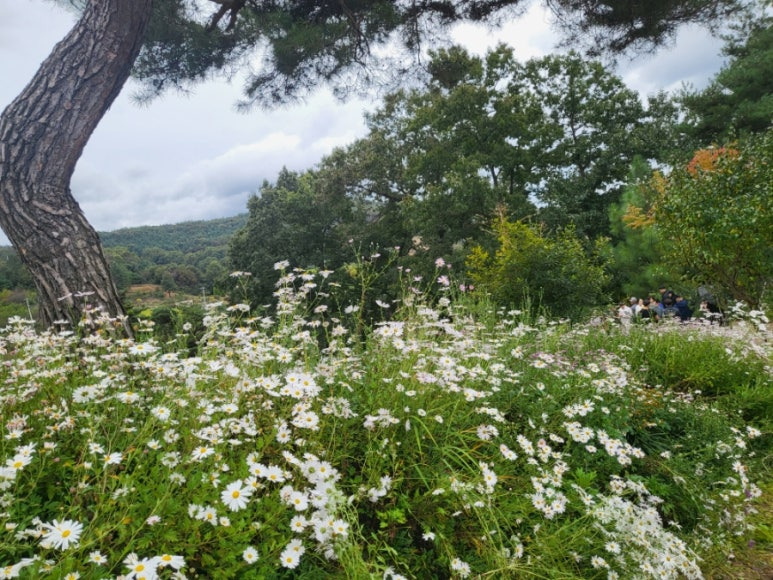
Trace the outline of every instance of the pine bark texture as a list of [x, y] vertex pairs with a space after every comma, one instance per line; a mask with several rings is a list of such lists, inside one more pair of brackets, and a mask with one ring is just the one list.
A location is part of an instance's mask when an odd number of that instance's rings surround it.
[[76, 325], [88, 309], [99, 308], [112, 317], [122, 317], [124, 312], [97, 234], [84, 216], [70, 189], [71, 176], [88, 140], [126, 81], [139, 50], [150, 15], [153, 0], [90, 0], [80, 20], [62, 41], [58, 43], [28, 85], [0, 116], [0, 225], [32, 274], [37, 289], [40, 321], [47, 327], [62, 319]]

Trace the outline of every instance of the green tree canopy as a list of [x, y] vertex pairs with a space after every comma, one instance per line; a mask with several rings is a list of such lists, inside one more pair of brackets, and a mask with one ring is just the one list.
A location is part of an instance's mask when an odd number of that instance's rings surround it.
[[276, 278], [272, 264], [281, 260], [290, 259], [293, 266], [322, 268], [331, 264], [337, 268], [343, 261], [341, 255], [345, 246], [344, 231], [337, 225], [352, 220], [353, 204], [345, 195], [314, 188], [315, 175], [312, 171], [301, 174], [283, 169], [274, 184], [263, 182], [258, 195], [251, 196], [248, 202], [249, 215], [245, 226], [235, 234], [230, 243], [229, 252], [231, 266], [236, 270], [252, 273], [250, 294], [252, 299], [270, 302]]
[[723, 52], [730, 59], [707, 87], [701, 91], [684, 91], [679, 98], [691, 115], [692, 131], [702, 144], [706, 145], [747, 133], [758, 133], [766, 130], [773, 121], [773, 15], [763, 7], [761, 13], [754, 13], [741, 23], [735, 35], [728, 36]]
[[645, 119], [645, 112], [637, 94], [626, 86], [620, 78], [606, 70], [600, 63], [587, 60], [575, 53], [564, 56], [549, 56], [527, 62], [526, 74], [538, 97], [556, 137], [552, 146], [543, 153], [548, 161], [545, 172], [540, 175], [536, 195], [545, 206], [540, 217], [553, 227], [573, 223], [579, 233], [593, 237], [608, 233], [607, 211], [609, 204], [619, 199], [621, 185], [635, 154], [654, 157], [656, 152], [647, 150], [639, 134]]
[[773, 128], [764, 133], [751, 136], [727, 147], [699, 150], [689, 164], [678, 166], [667, 176], [656, 175], [651, 189], [648, 208], [629, 209], [627, 219], [631, 224], [645, 227], [654, 224], [661, 239], [665, 241], [664, 258], [688, 278], [698, 284], [713, 286], [728, 296], [758, 307], [769, 293], [773, 274], [773, 213], [771, 205], [773, 198]]
[[[159, 0], [155, 4], [153, 17], [133, 72], [145, 83], [148, 97], [171, 87], [186, 90], [193, 83], [227, 70], [227, 75], [240, 68], [246, 72], [244, 105], [269, 104], [297, 99], [314, 90], [321, 81], [330, 84], [340, 96], [378, 84], [394, 87], [417, 75], [426, 48], [444, 40], [448, 27], [458, 22], [475, 22], [513, 17], [525, 6], [523, 0], [419, 0], [398, 3], [390, 0], [300, 0], [278, 1], [214, 0], [208, 2], [188, 0]], [[595, 53], [650, 49], [671, 38], [678, 26], [689, 21], [710, 25], [738, 8], [738, 0], [666, 0], [644, 3], [633, 0], [545, 0], [570, 41], [583, 43]], [[248, 64], [256, 59], [255, 47], [260, 47], [261, 66], [254, 68]], [[374, 47], [390, 44], [390, 51], [373, 51]]]
[[507, 46], [499, 46], [481, 59], [458, 47], [436, 51], [429, 65], [432, 76], [423, 88], [391, 94], [377, 111], [368, 117], [369, 135], [346, 149], [360, 190], [400, 202], [408, 230], [423, 236], [425, 241], [442, 252], [449, 252], [452, 246], [478, 236], [482, 224], [487, 223], [496, 208], [506, 206], [514, 219], [535, 215], [555, 229], [573, 222], [579, 234], [592, 237], [608, 234], [607, 207], [618, 198], [634, 155], [658, 159], [662, 149], [669, 152], [663, 130], [675, 114], [662, 97], [651, 100], [650, 110], [645, 110], [637, 95], [598, 62], [586, 60], [576, 53], [533, 59], [522, 65]]

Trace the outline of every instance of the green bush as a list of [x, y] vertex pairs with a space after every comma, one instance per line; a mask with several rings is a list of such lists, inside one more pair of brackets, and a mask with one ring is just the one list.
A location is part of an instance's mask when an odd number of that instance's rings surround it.
[[10, 318], [15, 317], [29, 318], [31, 313], [34, 315], [37, 309], [31, 292], [4, 289], [6, 290], [0, 290], [0, 326], [5, 326]]
[[493, 225], [493, 232], [496, 237], [497, 249], [493, 257], [481, 246], [474, 247], [468, 256], [467, 265], [469, 275], [480, 291], [489, 292], [496, 303], [516, 307], [532, 304], [534, 308], [541, 306], [557, 317], [579, 317], [607, 301], [604, 289], [609, 277], [600, 259], [601, 249], [598, 245], [590, 255], [572, 228], [565, 229], [554, 236], [548, 236], [540, 228], [520, 222], [511, 222], [504, 218], [498, 218]]

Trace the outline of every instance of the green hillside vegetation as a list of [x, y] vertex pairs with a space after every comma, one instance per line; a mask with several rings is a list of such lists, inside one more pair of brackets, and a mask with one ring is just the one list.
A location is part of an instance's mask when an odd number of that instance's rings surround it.
[[[180, 299], [185, 295], [222, 294], [228, 274], [228, 245], [231, 237], [245, 225], [247, 215], [243, 214], [231, 217], [163, 225], [127, 228], [99, 233], [117, 285], [128, 305], [134, 307], [138, 298], [141, 303], [152, 302], [148, 299], [158, 295]], [[36, 311], [34, 283], [13, 247], [0, 247], [0, 324], [4, 324], [12, 316], [28, 317]], [[130, 287], [142, 285], [138, 290], [130, 293]], [[148, 291], [148, 285], [155, 288], [153, 292]]]
[[152, 248], [156, 248], [166, 251], [179, 251], [185, 253], [193, 253], [213, 247], [219, 247], [227, 244], [232, 235], [246, 223], [246, 213], [237, 216], [207, 220], [191, 221], [179, 223], [155, 226], [145, 226], [125, 228], [108, 232], [99, 232], [104, 247], [125, 247], [136, 253], [140, 254]]
[[208, 295], [214, 293], [229, 273], [226, 267], [228, 242], [231, 236], [244, 225], [247, 216], [242, 215], [233, 217], [160, 226], [147, 226], [123, 229], [100, 234], [120, 293], [125, 292], [130, 286], [138, 284], [158, 284], [167, 292], [183, 292], [199, 294], [203, 287]]
[[180, 291], [199, 294], [203, 286], [208, 294], [215, 293], [229, 272], [226, 267], [228, 244], [231, 236], [246, 224], [246, 214], [232, 217], [159, 226], [145, 226], [102, 233], [100, 235], [119, 290], [123, 292], [131, 285], [142, 284], [158, 284], [167, 292]]

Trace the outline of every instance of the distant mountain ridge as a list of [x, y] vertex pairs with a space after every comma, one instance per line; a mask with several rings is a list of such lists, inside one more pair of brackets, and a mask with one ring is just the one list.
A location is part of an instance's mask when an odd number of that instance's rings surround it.
[[125, 228], [109, 232], [99, 232], [102, 243], [106, 248], [125, 247], [136, 253], [140, 253], [149, 248], [157, 248], [168, 251], [179, 251], [187, 254], [218, 246], [227, 246], [229, 240], [236, 232], [244, 226], [247, 220], [247, 213], [231, 217], [194, 221], [154, 226], [144, 226]]

